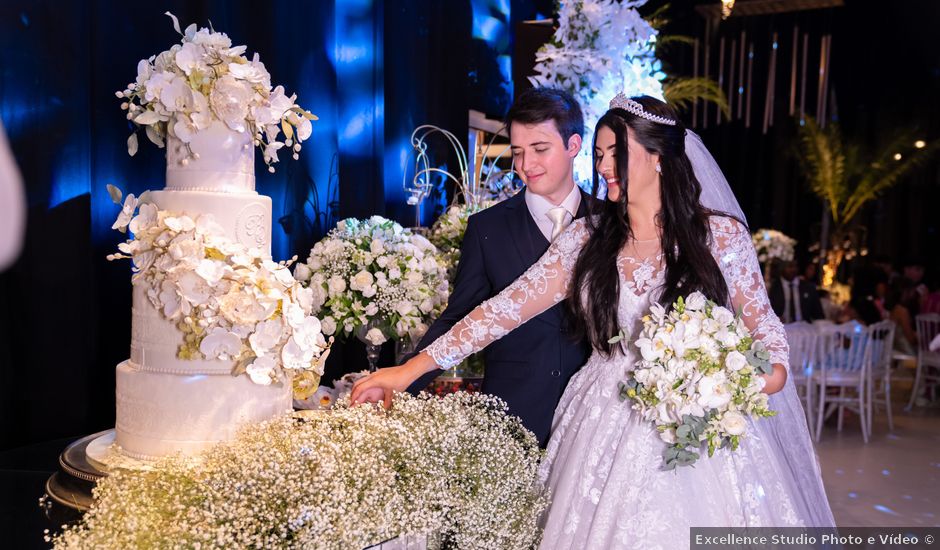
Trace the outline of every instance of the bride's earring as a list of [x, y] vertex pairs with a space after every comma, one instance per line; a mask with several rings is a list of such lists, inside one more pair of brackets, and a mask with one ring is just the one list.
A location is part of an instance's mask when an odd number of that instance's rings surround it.
[[662, 172], [662, 169], [661, 164], [657, 162], [657, 163], [655, 167], [655, 171], [659, 174], [663, 173]]

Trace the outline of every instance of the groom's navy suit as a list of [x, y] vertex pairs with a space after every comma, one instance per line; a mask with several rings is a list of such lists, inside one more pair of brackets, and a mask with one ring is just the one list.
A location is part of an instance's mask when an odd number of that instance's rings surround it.
[[[543, 448], [548, 441], [554, 410], [571, 376], [586, 362], [590, 349], [586, 342], [574, 340], [570, 335], [563, 303], [559, 303], [490, 345], [484, 350], [485, 374], [482, 391], [503, 398], [508, 404], [510, 414], [520, 417], [527, 428], [534, 432]], [[508, 199], [470, 217], [463, 242], [454, 288], [445, 311], [431, 326], [416, 349], [423, 350], [482, 302], [496, 295], [521, 275], [543, 255], [549, 244], [529, 212], [523, 191]], [[441, 371], [435, 370], [416, 381], [408, 390], [414, 393], [427, 386]], [[582, 192], [580, 206], [576, 217], [587, 215], [590, 196]]]

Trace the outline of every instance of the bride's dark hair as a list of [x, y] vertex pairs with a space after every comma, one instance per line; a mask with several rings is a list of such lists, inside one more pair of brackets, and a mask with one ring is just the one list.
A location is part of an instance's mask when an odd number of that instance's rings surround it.
[[[700, 203], [701, 186], [685, 153], [685, 129], [674, 109], [659, 100], [646, 96], [632, 98], [641, 104], [646, 112], [676, 120], [675, 126], [653, 122], [622, 109], [611, 109], [596, 123], [594, 142], [599, 128], [608, 127], [615, 135], [615, 157], [621, 192], [617, 201], [597, 201], [593, 215], [587, 218], [590, 235], [577, 260], [573, 276], [572, 292], [568, 300], [576, 333], [588, 339], [593, 347], [609, 356], [616, 347], [607, 341], [619, 332], [618, 313], [620, 281], [617, 265], [618, 254], [633, 234], [627, 209], [629, 186], [628, 178], [627, 127], [633, 130], [636, 141], [648, 151], [659, 155], [661, 168], [660, 184], [661, 210], [656, 221], [661, 230], [661, 245], [665, 267], [665, 277], [659, 302], [667, 307], [680, 297], [698, 289], [717, 304], [727, 304], [728, 289], [721, 271], [707, 246], [710, 235], [709, 220], [710, 215], [727, 215], [706, 209]], [[594, 156], [593, 195], [598, 198], [599, 180], [596, 165], [596, 149], [592, 146]]]

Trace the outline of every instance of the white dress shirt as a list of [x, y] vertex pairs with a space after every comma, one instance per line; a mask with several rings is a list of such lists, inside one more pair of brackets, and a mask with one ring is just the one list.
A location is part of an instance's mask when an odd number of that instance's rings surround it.
[[554, 225], [552, 221], [547, 214], [549, 211], [557, 206], [563, 207], [567, 212], [565, 225], [569, 225], [576, 215], [580, 206], [581, 198], [579, 186], [575, 185], [559, 206], [552, 203], [544, 197], [531, 192], [527, 190], [524, 196], [529, 213], [533, 218], [546, 240], [550, 242]]

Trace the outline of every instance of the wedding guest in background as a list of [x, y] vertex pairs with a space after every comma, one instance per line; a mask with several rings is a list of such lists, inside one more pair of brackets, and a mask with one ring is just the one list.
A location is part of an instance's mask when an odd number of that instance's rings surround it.
[[889, 318], [896, 323], [897, 327], [895, 339], [895, 350], [908, 355], [915, 355], [917, 347], [917, 334], [914, 319], [919, 312], [920, 296], [912, 281], [908, 280], [907, 277], [901, 277], [893, 284], [886, 300], [886, 308], [889, 313]]
[[925, 284], [927, 285], [928, 291], [924, 299], [921, 309], [921, 313], [929, 313], [940, 314], [940, 269], [933, 267], [927, 273], [925, 277]]
[[811, 260], [806, 263], [802, 273], [802, 278], [806, 281], [815, 285], [818, 285], [818, 267], [816, 261]]
[[884, 270], [873, 265], [861, 265], [856, 268], [852, 278], [851, 296], [850, 301], [839, 322], [854, 320], [866, 325], [873, 324], [890, 317], [884, 306], [884, 300], [887, 293], [887, 281], [888, 277]]
[[798, 267], [795, 261], [789, 261], [782, 264], [779, 277], [773, 279], [769, 295], [771, 306], [784, 323], [788, 323], [821, 319], [825, 318], [815, 283], [798, 278]]
[[881, 270], [885, 274], [888, 285], [901, 275], [894, 269], [893, 260], [885, 254], [877, 254], [872, 257], [871, 262], [871, 267]]
[[903, 264], [902, 274], [903, 278], [911, 282], [915, 289], [921, 302], [925, 300], [928, 293], [928, 288], [924, 282], [925, 272], [925, 262], [917, 258], [908, 258]]

